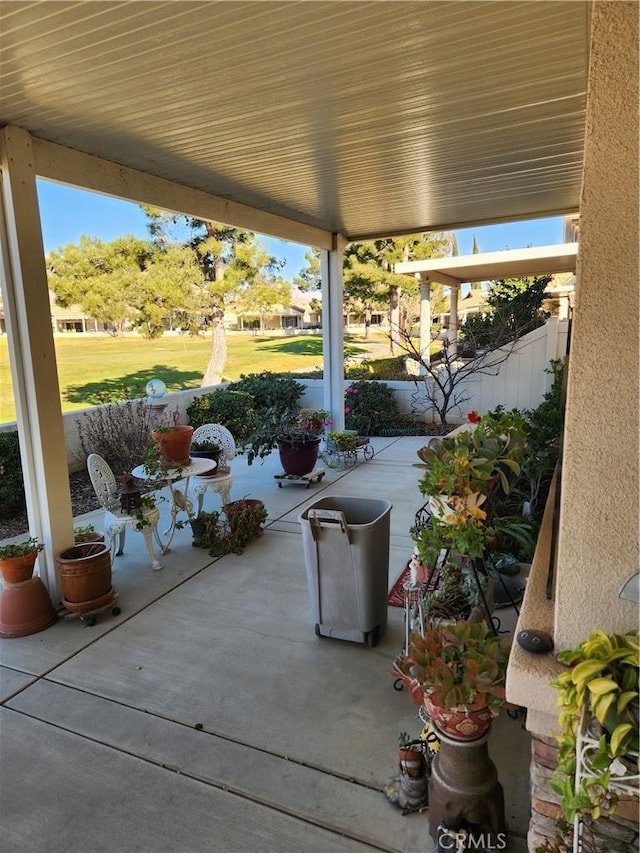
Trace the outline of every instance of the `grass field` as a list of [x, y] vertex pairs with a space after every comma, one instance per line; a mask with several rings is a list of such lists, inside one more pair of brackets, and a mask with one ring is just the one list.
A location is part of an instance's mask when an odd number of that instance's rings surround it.
[[[56, 337], [55, 344], [63, 411], [77, 410], [103, 402], [105, 393], [113, 398], [123, 399], [122, 389], [129, 389], [128, 397], [144, 394], [144, 387], [150, 378], [157, 377], [164, 381], [169, 392], [199, 386], [208, 361], [211, 344], [211, 337], [166, 336], [152, 342], [136, 337], [118, 338], [70, 335]], [[278, 372], [309, 370], [322, 367], [322, 339], [319, 335], [264, 337], [229, 333], [228, 338], [228, 355], [224, 378], [230, 380], [238, 379], [240, 375], [267, 370]], [[8, 354], [7, 336], [0, 336], [0, 422], [15, 421], [15, 409]], [[366, 342], [352, 336], [345, 336], [345, 354], [347, 358], [367, 355], [370, 349]]]

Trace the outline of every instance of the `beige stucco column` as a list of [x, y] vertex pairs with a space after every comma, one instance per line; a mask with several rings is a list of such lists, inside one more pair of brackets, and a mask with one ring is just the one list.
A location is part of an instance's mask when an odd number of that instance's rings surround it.
[[38, 570], [53, 599], [57, 600], [54, 554], [73, 543], [73, 527], [67, 461], [45, 264], [36, 187], [35, 159], [30, 135], [20, 128], [6, 127], [0, 134], [2, 186], [0, 237], [4, 275], [2, 292], [6, 315], [13, 386], [15, 395], [21, 456], [31, 535], [36, 535], [45, 546], [45, 551], [39, 557]]
[[[596, 2], [593, 9], [591, 58], [576, 295], [569, 366], [554, 596], [547, 602], [545, 592], [550, 560], [552, 519], [549, 513], [540, 539], [517, 628], [537, 628], [553, 632], [556, 651], [577, 645], [596, 627], [612, 634], [637, 627], [637, 606], [618, 597], [621, 585], [640, 566], [639, 475], [640, 442], [638, 280], [638, 8], [636, 2]], [[514, 646], [508, 667], [507, 698], [529, 708], [527, 727], [542, 734], [551, 732], [555, 719], [556, 694], [548, 682], [557, 670], [553, 656], [531, 656]], [[613, 298], [606, 302], [606, 322], [603, 313], [603, 295], [610, 286]]]

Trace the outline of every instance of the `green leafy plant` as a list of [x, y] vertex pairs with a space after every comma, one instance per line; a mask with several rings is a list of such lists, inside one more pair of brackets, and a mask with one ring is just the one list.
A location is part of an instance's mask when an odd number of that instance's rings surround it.
[[393, 391], [383, 381], [361, 379], [351, 384], [346, 390], [344, 397], [345, 424], [347, 429], [355, 430], [360, 436], [379, 435], [383, 430], [393, 427], [402, 421], [396, 400]]
[[196, 397], [187, 408], [187, 414], [190, 424], [195, 428], [208, 423], [218, 423], [228, 428], [240, 448], [245, 443], [259, 424], [259, 418], [252, 395], [244, 391], [226, 388]]
[[331, 414], [327, 410], [321, 409], [302, 408], [297, 414], [295, 418], [295, 423], [303, 430], [319, 435], [321, 435], [326, 427], [331, 425], [332, 421]]
[[45, 546], [39, 542], [37, 537], [31, 537], [18, 543], [5, 544], [0, 546], [0, 559], [4, 559], [25, 556], [34, 552], [41, 552]]
[[217, 453], [222, 452], [222, 448], [214, 441], [206, 440], [208, 441], [200, 441], [192, 442], [191, 449], [200, 452]]
[[102, 537], [102, 534], [96, 532], [94, 525], [90, 524], [88, 525], [80, 525], [74, 526], [74, 535], [76, 544], [87, 542], [96, 541]]
[[270, 411], [278, 419], [288, 416], [293, 416], [300, 408], [299, 401], [305, 389], [304, 385], [292, 378], [267, 371], [259, 373], [241, 375], [241, 379], [228, 386], [231, 391], [247, 393], [252, 397], [254, 410], [260, 415]]
[[355, 451], [358, 445], [358, 437], [354, 432], [340, 431], [330, 431], [327, 435], [327, 440], [330, 446], [339, 451]]
[[446, 708], [457, 708], [463, 706], [473, 710], [488, 707], [495, 715], [505, 700], [505, 681], [509, 650], [507, 644], [493, 633], [485, 622], [466, 622], [460, 621], [453, 624], [429, 627], [423, 634], [414, 633], [410, 635], [407, 651], [396, 659], [391, 675], [399, 676], [415, 704], [422, 704], [425, 696], [429, 696], [433, 704]]
[[135, 526], [137, 530], [141, 531], [150, 524], [148, 517], [148, 512], [156, 508], [158, 499], [153, 491], [145, 494], [141, 495], [140, 502], [140, 506], [135, 509], [132, 513], [137, 520]]
[[203, 543], [207, 545], [211, 556], [219, 557], [232, 553], [240, 555], [248, 543], [260, 535], [263, 523], [267, 517], [267, 512], [262, 502], [241, 500], [233, 502], [235, 512], [214, 512], [207, 514], [201, 514], [205, 522], [205, 529]]
[[[630, 753], [635, 753], [634, 763], [638, 766], [638, 680], [640, 669], [640, 631], [609, 635], [597, 629], [575, 648], [560, 652], [557, 659], [571, 667], [551, 682], [558, 692], [560, 734], [559, 741], [558, 765], [550, 783], [554, 792], [560, 796], [563, 815], [571, 823], [576, 813], [589, 814], [593, 819], [614, 812], [618, 797], [609, 787], [612, 765]], [[577, 741], [581, 717], [585, 713], [597, 728], [596, 747], [585, 754], [590, 772], [582, 778], [576, 792]]]

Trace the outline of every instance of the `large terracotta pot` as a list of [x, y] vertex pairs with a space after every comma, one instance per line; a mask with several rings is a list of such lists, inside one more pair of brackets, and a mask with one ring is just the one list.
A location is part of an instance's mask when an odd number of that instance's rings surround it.
[[0, 570], [4, 584], [14, 584], [21, 583], [28, 580], [32, 577], [35, 563], [38, 553], [35, 548], [33, 551], [21, 556], [11, 557], [4, 557], [0, 559]]
[[285, 473], [296, 476], [305, 475], [313, 470], [317, 460], [321, 436], [311, 435], [308, 440], [304, 444], [279, 441], [278, 446], [280, 460]]
[[486, 706], [476, 709], [465, 706], [459, 706], [451, 708], [446, 708], [432, 703], [429, 696], [425, 696], [424, 701], [425, 710], [431, 721], [438, 729], [453, 739], [464, 740], [474, 740], [482, 736], [489, 730], [491, 723], [495, 716], [490, 708]]
[[109, 547], [103, 543], [80, 543], [60, 552], [56, 557], [56, 565], [59, 571], [63, 597], [63, 602], [93, 604], [96, 600], [106, 596], [111, 588], [111, 559]]
[[167, 430], [154, 430], [151, 434], [159, 449], [161, 454], [167, 463], [178, 465], [185, 465], [189, 464], [191, 442], [194, 429], [190, 426], [186, 425], [176, 425]]
[[57, 615], [52, 605], [48, 592], [42, 581], [39, 577], [33, 577], [23, 582], [8, 586], [0, 592], [0, 636], [9, 638], [26, 636], [39, 632], [54, 623], [57, 619]]

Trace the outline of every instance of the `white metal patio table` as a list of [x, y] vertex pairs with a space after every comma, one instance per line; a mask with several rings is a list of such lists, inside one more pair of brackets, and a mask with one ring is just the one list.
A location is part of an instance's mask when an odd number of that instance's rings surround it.
[[[169, 538], [162, 545], [163, 554], [168, 551], [178, 524], [177, 516], [180, 512], [184, 512], [188, 518], [193, 512], [193, 504], [188, 495], [190, 477], [204, 474], [211, 469], [211, 460], [198, 458], [190, 458], [189, 464], [181, 467], [164, 471], [160, 474], [148, 472], [144, 465], [140, 465], [131, 470], [131, 475], [137, 479], [160, 484], [166, 481], [171, 494], [171, 505], [170, 509], [171, 521], [169, 527], [162, 533]], [[175, 484], [183, 479], [185, 482], [183, 490], [177, 488]]]

